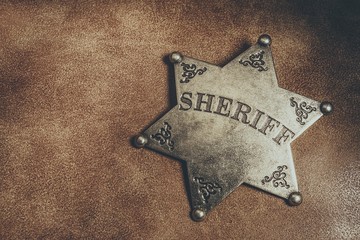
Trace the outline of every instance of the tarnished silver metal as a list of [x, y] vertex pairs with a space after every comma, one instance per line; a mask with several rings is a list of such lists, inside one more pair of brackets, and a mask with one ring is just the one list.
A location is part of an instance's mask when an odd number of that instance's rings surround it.
[[258, 43], [263, 46], [269, 46], [271, 43], [271, 37], [269, 35], [265, 34], [261, 35], [258, 39]]
[[321, 112], [325, 115], [327, 115], [333, 112], [333, 105], [329, 102], [322, 102], [320, 108]]
[[194, 221], [200, 221], [204, 220], [206, 216], [206, 212], [204, 210], [200, 209], [194, 209], [192, 212], [192, 217]]
[[278, 86], [270, 47], [271, 39], [269, 35], [261, 35], [256, 44], [237, 57], [225, 66], [221, 67], [205, 62], [184, 56], [177, 52], [170, 54], [170, 60], [174, 62], [177, 104], [162, 117], [142, 133], [147, 140], [146, 144], [139, 138], [139, 142], [146, 147], [186, 162], [189, 187], [193, 211], [192, 216], [194, 220], [202, 220], [211, 209], [218, 204], [241, 184], [246, 183], [270, 193], [288, 200], [290, 205], [299, 205], [302, 200], [298, 187], [290, 144], [323, 115], [322, 111], [319, 102], [284, 89]]
[[288, 200], [289, 205], [293, 206], [297, 206], [301, 204], [302, 202], [302, 195], [298, 192], [294, 192], [290, 194]]
[[171, 53], [169, 57], [171, 62], [174, 63], [180, 63], [182, 60], [183, 56], [178, 52], [174, 52], [172, 53]]
[[147, 137], [143, 135], [139, 135], [135, 137], [134, 142], [135, 146], [139, 148], [144, 147], [148, 141]]

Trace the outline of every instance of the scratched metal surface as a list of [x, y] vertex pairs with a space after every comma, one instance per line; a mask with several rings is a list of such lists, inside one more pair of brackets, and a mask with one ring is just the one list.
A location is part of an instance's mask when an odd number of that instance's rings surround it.
[[[169, 56], [174, 60], [176, 89], [178, 104], [152, 125], [142, 135], [148, 139], [145, 146], [175, 158], [186, 161], [187, 169], [186, 174], [191, 193], [192, 208], [208, 212], [241, 184], [246, 183], [260, 189], [286, 199], [293, 193], [299, 192], [290, 144], [295, 139], [323, 115], [320, 109], [320, 102], [308, 98], [282, 88], [278, 87], [276, 75], [270, 47], [270, 37], [264, 34], [256, 44], [222, 67], [188, 57], [183, 57], [177, 52]], [[267, 45], [261, 43], [262, 37], [269, 41]]]

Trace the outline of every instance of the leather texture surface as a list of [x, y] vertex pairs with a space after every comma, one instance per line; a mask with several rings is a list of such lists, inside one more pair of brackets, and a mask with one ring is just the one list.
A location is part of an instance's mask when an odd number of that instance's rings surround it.
[[[0, 239], [360, 239], [359, 178], [360, 77], [359, 73], [360, 17], [358, 1], [190, 1], [44, 1], [1, 1], [0, 6]], [[291, 208], [281, 199], [247, 186], [241, 186], [212, 211], [204, 222], [197, 223], [190, 220], [190, 206], [183, 175], [184, 166], [179, 162], [145, 149], [136, 149], [131, 144], [131, 138], [175, 104], [172, 66], [165, 56], [176, 49], [189, 56], [222, 66], [253, 44], [261, 33], [269, 33], [273, 40], [272, 49], [280, 86], [313, 99], [331, 101], [336, 108], [333, 114], [322, 118], [291, 145], [300, 189], [304, 198], [302, 205]]]

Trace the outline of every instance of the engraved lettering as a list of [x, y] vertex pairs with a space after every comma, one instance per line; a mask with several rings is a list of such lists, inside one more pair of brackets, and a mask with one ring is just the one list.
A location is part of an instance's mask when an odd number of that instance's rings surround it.
[[[182, 110], [186, 111], [190, 109], [192, 106], [192, 102], [191, 97], [192, 99], [192, 93], [190, 92], [186, 92], [182, 94], [180, 100], [180, 101], [188, 106], [185, 107], [181, 104], [179, 104], [179, 109]], [[188, 95], [188, 97], [185, 96]]]
[[232, 105], [233, 100], [225, 97], [219, 96], [218, 106], [217, 107], [216, 111], [213, 112], [216, 114], [217, 114], [228, 117], [230, 113], [231, 103]]
[[[274, 118], [262, 111], [252, 107], [245, 103], [229, 98], [222, 96], [217, 96], [210, 94], [198, 92], [196, 95], [191, 92], [185, 92], [180, 96], [179, 110], [186, 111], [192, 109], [196, 111], [202, 111], [212, 113], [226, 117], [229, 117], [244, 124], [248, 124], [252, 128], [258, 131], [264, 135], [268, 135], [276, 144], [280, 145], [288, 143], [296, 135], [293, 131]], [[278, 128], [280, 130], [275, 132], [274, 128]], [[213, 112], [212, 109], [216, 109]]]
[[254, 118], [250, 124], [248, 125], [251, 127], [255, 129], [257, 129], [256, 125], [258, 124], [259, 120], [264, 113], [264, 112], [257, 110], [256, 110], [257, 112]]
[[[247, 113], [249, 113], [251, 112], [251, 108], [250, 106], [246, 104], [241, 102], [237, 102], [238, 104], [237, 108], [233, 116], [231, 116], [232, 119], [239, 120], [239, 116], [241, 112], [242, 113], [241, 122], [247, 124], [250, 122], [246, 119], [248, 118]], [[244, 106], [244, 110], [243, 108]]]
[[261, 129], [257, 130], [260, 132], [264, 134], [265, 136], [266, 134], [266, 132], [269, 128], [269, 132], [271, 132], [273, 130], [274, 126], [278, 127], [280, 124], [280, 122], [276, 120], [269, 116], [267, 116], [267, 118], [265, 122], [264, 123], [264, 124]]
[[203, 93], [197, 93], [198, 97], [196, 105], [194, 109], [194, 110], [198, 111], [202, 111], [202, 110], [201, 107], [202, 104], [206, 104], [206, 106], [204, 110], [203, 111], [206, 112], [212, 112], [211, 109], [213, 99], [215, 96], [210, 94], [206, 94], [207, 98], [207, 100], [203, 100], [203, 98], [205, 94]]
[[281, 145], [281, 140], [283, 139], [282, 143], [285, 143], [289, 137], [292, 138], [295, 136], [295, 133], [293, 132], [285, 126], [283, 124], [283, 127], [276, 137], [272, 139], [278, 144]]

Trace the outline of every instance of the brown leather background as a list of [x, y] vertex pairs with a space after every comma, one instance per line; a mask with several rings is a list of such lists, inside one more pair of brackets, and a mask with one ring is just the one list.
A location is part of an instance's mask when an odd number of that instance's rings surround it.
[[[0, 11], [0, 239], [7, 239], [278, 239], [360, 239], [359, 176], [360, 79], [359, 75], [360, 33], [359, 1], [221, 1], [125, 1], [45, 1], [1, 1]], [[189, 218], [190, 206], [185, 187], [181, 163], [145, 149], [134, 149], [129, 140], [174, 104], [171, 66], [165, 58], [168, 53], [177, 50], [189, 56], [213, 63], [223, 65], [254, 43], [262, 32], [270, 34], [273, 40], [272, 48], [280, 86], [320, 101], [331, 100], [336, 108], [332, 115], [322, 118], [292, 144], [299, 185], [304, 198], [303, 204], [298, 207], [290, 207], [281, 199], [243, 185], [210, 213], [204, 222], [196, 223]]]

